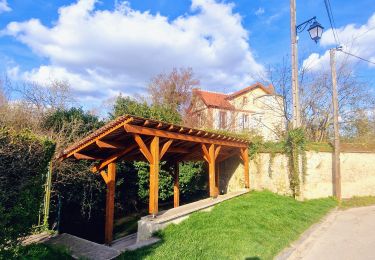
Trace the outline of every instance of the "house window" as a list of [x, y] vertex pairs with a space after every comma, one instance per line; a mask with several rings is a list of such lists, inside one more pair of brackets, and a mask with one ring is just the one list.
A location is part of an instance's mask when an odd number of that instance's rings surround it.
[[197, 113], [197, 123], [198, 127], [202, 127], [202, 117], [201, 113]]
[[219, 118], [219, 126], [221, 129], [225, 129], [227, 124], [227, 115], [226, 111], [220, 111]]
[[242, 117], [242, 129], [244, 130], [248, 128], [249, 120], [249, 116], [247, 114], [243, 114]]
[[247, 105], [248, 101], [248, 98], [247, 97], [243, 97], [243, 106]]

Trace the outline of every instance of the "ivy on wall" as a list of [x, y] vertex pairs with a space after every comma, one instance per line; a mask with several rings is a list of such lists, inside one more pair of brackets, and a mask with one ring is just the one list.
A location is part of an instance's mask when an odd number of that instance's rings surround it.
[[330, 145], [325, 143], [321, 144], [312, 143], [308, 143], [307, 144], [303, 128], [299, 128], [288, 131], [285, 140], [278, 142], [264, 142], [261, 137], [256, 137], [252, 138], [249, 147], [249, 154], [250, 160], [253, 160], [256, 164], [257, 169], [261, 167], [256, 159], [259, 153], [269, 153], [270, 156], [269, 161], [268, 174], [271, 179], [273, 175], [272, 165], [274, 161], [275, 155], [279, 153], [284, 154], [288, 157], [288, 163], [290, 187], [294, 197], [298, 197], [300, 194], [301, 179], [304, 184], [307, 171], [306, 163], [307, 165], [306, 151], [311, 149], [316, 150], [322, 149], [327, 150], [331, 149]]

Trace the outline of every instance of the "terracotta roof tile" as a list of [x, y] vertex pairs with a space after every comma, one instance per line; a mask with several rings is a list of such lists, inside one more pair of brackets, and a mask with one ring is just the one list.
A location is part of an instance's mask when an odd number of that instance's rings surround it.
[[205, 91], [198, 89], [193, 89], [193, 91], [194, 95], [199, 96], [208, 108], [209, 107], [213, 107], [232, 110], [236, 108], [230, 103], [230, 100], [244, 94], [257, 88], [261, 88], [263, 90], [268, 94], [273, 94], [275, 93], [274, 88], [272, 85], [267, 86], [267, 87], [260, 83], [255, 83], [255, 84], [235, 92], [231, 94], [227, 94], [214, 92]]
[[226, 109], [234, 109], [234, 107], [227, 99], [228, 95], [221, 93], [210, 92], [206, 91], [198, 90], [197, 89], [193, 92], [198, 96], [200, 96], [205, 105], [211, 107], [218, 107]]

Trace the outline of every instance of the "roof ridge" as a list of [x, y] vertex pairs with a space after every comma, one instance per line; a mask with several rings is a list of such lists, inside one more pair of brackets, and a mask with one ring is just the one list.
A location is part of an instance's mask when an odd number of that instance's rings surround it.
[[228, 94], [221, 92], [212, 91], [199, 89], [194, 90], [198, 92], [203, 92], [216, 94], [225, 95], [227, 96], [231, 94]]

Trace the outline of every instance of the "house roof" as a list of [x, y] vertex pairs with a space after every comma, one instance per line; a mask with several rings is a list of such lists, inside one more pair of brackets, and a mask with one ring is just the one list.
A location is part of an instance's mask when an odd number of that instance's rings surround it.
[[244, 94], [249, 92], [252, 91], [257, 88], [261, 88], [265, 93], [270, 94], [274, 94], [274, 88], [271, 84], [267, 87], [260, 83], [255, 83], [255, 84], [235, 92], [231, 94], [227, 94], [214, 92], [204, 91], [199, 89], [195, 89], [193, 90], [195, 95], [201, 98], [204, 103], [207, 107], [212, 107], [226, 109], [235, 109], [235, 107], [228, 101], [230, 100]]
[[254, 90], [254, 89], [258, 88], [262, 89], [265, 93], [270, 94], [274, 94], [274, 89], [273, 85], [270, 85], [267, 87], [260, 83], [256, 83], [252, 85], [240, 90], [228, 95], [228, 99], [232, 99], [239, 96]]
[[222, 93], [218, 93], [206, 91], [195, 89], [194, 94], [200, 97], [206, 106], [210, 107], [214, 107], [228, 109], [234, 109], [234, 107], [227, 99], [228, 95]]

